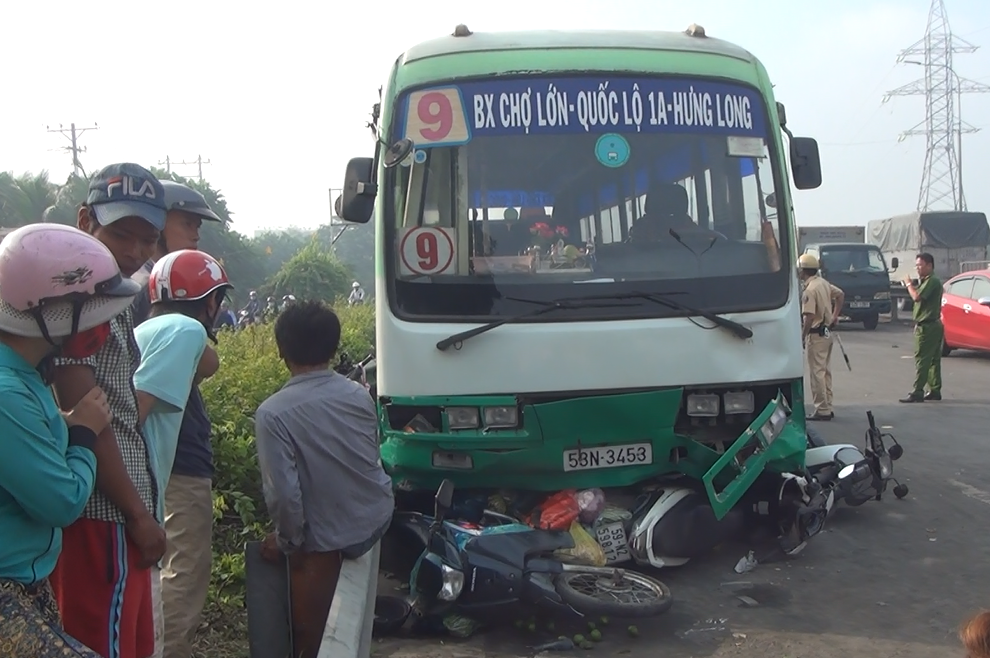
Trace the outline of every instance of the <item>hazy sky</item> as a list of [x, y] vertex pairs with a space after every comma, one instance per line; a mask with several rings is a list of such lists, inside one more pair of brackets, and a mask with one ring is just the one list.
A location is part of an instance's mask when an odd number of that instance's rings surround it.
[[[45, 132], [46, 125], [101, 126], [83, 136], [87, 172], [116, 160], [156, 164], [170, 155], [173, 161], [209, 159], [203, 175], [226, 195], [238, 230], [249, 234], [258, 229], [318, 225], [330, 219], [328, 188], [339, 187], [348, 157], [371, 154], [372, 143], [364, 122], [394, 59], [409, 45], [449, 33], [461, 21], [475, 31], [594, 28], [680, 30], [697, 21], [713, 36], [739, 43], [763, 60], [788, 111], [789, 126], [797, 134], [816, 137], [821, 143], [825, 182], [819, 190], [796, 193], [798, 224], [857, 224], [915, 208], [924, 156], [923, 136], [897, 143], [898, 134], [924, 119], [924, 97], [896, 98], [881, 106], [882, 93], [924, 74], [921, 67], [894, 64], [897, 53], [923, 36], [930, 0], [836, 0], [826, 3], [779, 0], [510, 0], [476, 4], [450, 0], [315, 3], [309, 0], [250, 3], [222, 0], [96, 5], [65, 0], [5, 4], [4, 37], [0, 42], [5, 100], [0, 111], [0, 170], [49, 170], [54, 180], [63, 180], [72, 167], [69, 155], [54, 149], [69, 143], [62, 136]], [[969, 209], [990, 211], [990, 94], [963, 97], [963, 116], [983, 132], [964, 137], [964, 173]], [[956, 56], [957, 73], [990, 84], [990, 3], [985, 0], [945, 0], [954, 33], [983, 48], [974, 54]], [[194, 176], [196, 166], [179, 166], [177, 173]]]

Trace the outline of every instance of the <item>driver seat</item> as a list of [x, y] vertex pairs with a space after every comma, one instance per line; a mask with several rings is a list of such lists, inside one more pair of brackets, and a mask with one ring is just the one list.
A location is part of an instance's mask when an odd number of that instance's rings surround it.
[[682, 231], [698, 227], [688, 213], [689, 201], [687, 190], [683, 186], [672, 183], [654, 183], [648, 192], [644, 210], [645, 214], [633, 224], [630, 231], [632, 236], [639, 240], [656, 241], [669, 239], [669, 230]]

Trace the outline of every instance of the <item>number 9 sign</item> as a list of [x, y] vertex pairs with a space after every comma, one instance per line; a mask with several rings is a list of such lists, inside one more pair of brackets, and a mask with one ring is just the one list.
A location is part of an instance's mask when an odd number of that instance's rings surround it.
[[413, 141], [417, 147], [425, 147], [448, 146], [464, 144], [471, 140], [470, 130], [461, 92], [456, 86], [415, 91], [408, 96], [407, 111], [404, 136]]
[[454, 230], [437, 227], [411, 227], [402, 235], [399, 242], [400, 272], [403, 276], [418, 275], [436, 275], [445, 273], [453, 263], [455, 251]]

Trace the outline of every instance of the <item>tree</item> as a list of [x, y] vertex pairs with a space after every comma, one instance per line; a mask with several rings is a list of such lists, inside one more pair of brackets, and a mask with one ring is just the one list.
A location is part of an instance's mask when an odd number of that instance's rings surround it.
[[25, 173], [16, 177], [8, 173], [0, 173], [0, 226], [12, 228], [42, 221], [48, 208], [55, 203], [58, 187], [50, 181], [47, 170], [36, 174]]
[[287, 261], [269, 282], [269, 286], [273, 295], [278, 296], [292, 294], [301, 299], [311, 299], [331, 301], [348, 293], [351, 274], [347, 267], [317, 241], [313, 240]]
[[254, 236], [250, 241], [257, 252], [261, 254], [262, 266], [265, 271], [265, 278], [269, 279], [277, 273], [284, 263], [288, 261], [311, 241], [314, 232], [296, 228], [278, 231], [268, 230]]
[[349, 224], [346, 229], [339, 226], [324, 225], [317, 231], [321, 243], [329, 245], [338, 232], [343, 230], [333, 247], [332, 251], [350, 270], [354, 278], [362, 284], [366, 289], [373, 290], [374, 286], [375, 268], [374, 259], [375, 251], [375, 230], [373, 222], [366, 224]]

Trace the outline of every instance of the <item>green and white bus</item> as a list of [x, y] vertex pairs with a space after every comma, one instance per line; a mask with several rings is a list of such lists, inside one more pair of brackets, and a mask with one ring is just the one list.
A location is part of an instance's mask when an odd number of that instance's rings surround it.
[[398, 490], [432, 490], [446, 477], [459, 487], [543, 490], [629, 486], [677, 473], [702, 482], [718, 518], [724, 515], [763, 472], [801, 471], [806, 447], [799, 285], [795, 270], [796, 236], [789, 178], [799, 190], [815, 188], [822, 182], [817, 142], [791, 135], [765, 68], [751, 53], [692, 26], [685, 32], [612, 31], [475, 33], [460, 25], [452, 35], [413, 46], [397, 59], [374, 112], [375, 156], [351, 159], [337, 213], [348, 222], [376, 222], [377, 390], [384, 462]]

